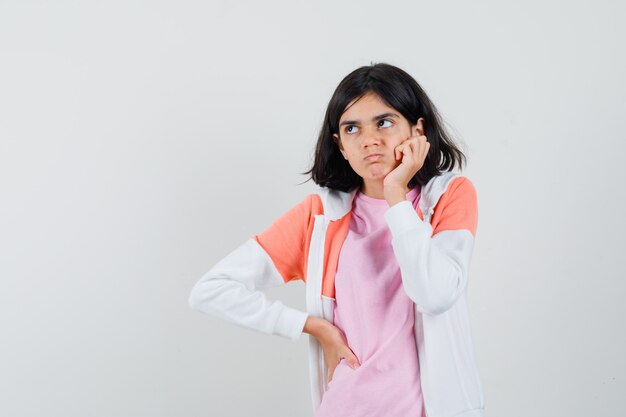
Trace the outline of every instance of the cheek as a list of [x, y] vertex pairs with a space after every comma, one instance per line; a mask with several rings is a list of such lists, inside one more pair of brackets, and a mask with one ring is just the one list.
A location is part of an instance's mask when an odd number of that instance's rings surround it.
[[388, 141], [387, 142], [391, 149], [393, 149], [403, 143], [407, 139], [412, 135], [410, 129], [396, 129], [395, 131], [390, 133], [387, 137]]

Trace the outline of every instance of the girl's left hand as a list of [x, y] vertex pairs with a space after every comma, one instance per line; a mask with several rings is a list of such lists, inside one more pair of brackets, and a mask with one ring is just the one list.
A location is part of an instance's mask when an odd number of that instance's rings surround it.
[[421, 134], [415, 129], [414, 135], [405, 140], [394, 149], [396, 160], [401, 158], [401, 163], [393, 170], [385, 176], [383, 183], [385, 189], [396, 189], [407, 190], [409, 182], [418, 171], [422, 168], [430, 146], [426, 136]]

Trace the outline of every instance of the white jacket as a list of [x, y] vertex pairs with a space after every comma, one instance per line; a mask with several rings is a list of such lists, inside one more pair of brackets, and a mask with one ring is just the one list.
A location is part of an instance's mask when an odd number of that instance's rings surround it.
[[[458, 172], [447, 172], [433, 178], [422, 188], [418, 211], [406, 200], [391, 207], [383, 214], [392, 234], [392, 245], [400, 268], [404, 289], [415, 304], [415, 331], [424, 404], [427, 417], [483, 417], [484, 402], [479, 373], [475, 361], [466, 298], [467, 282], [477, 220], [476, 194], [472, 183]], [[235, 324], [266, 333], [298, 340], [309, 315], [323, 318], [333, 323], [334, 277], [338, 253], [347, 231], [355, 190], [348, 193], [320, 187], [277, 220], [263, 233], [252, 237], [221, 260], [204, 275], [192, 289], [189, 300], [191, 307]], [[323, 349], [315, 338], [309, 336], [309, 357], [311, 392], [314, 411], [318, 407], [327, 388]], [[286, 306], [278, 300], [268, 300], [262, 291], [273, 286], [283, 284], [293, 279], [303, 279], [306, 284], [306, 312]]]

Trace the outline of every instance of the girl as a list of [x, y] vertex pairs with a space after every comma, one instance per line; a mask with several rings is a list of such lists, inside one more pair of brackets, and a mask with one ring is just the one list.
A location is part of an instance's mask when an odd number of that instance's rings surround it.
[[[483, 395], [479, 374], [475, 363], [466, 300], [467, 279], [477, 223], [477, 194], [470, 180], [454, 169], [462, 168], [465, 158], [444, 129], [438, 111], [417, 82], [401, 68], [381, 63], [356, 69], [341, 81], [329, 102], [319, 136], [313, 166], [307, 173], [318, 186], [316, 191], [274, 221], [264, 232], [254, 235], [210, 269], [193, 288], [189, 302], [193, 308], [242, 326], [296, 340], [304, 333], [309, 334], [309, 356], [311, 391], [315, 416], [483, 417]], [[305, 282], [307, 312], [265, 298], [263, 289], [299, 279]]]

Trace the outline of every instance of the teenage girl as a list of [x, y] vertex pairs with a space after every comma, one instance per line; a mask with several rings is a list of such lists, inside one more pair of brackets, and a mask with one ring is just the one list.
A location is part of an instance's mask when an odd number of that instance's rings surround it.
[[[302, 333], [310, 334], [311, 393], [316, 417], [396, 416], [401, 417], [483, 417], [483, 393], [473, 354], [466, 300], [467, 279], [477, 222], [477, 198], [472, 182], [454, 169], [463, 167], [465, 157], [445, 130], [435, 106], [415, 80], [402, 69], [383, 63], [357, 68], [340, 82], [329, 102], [316, 147], [315, 159], [308, 173], [319, 189], [276, 220], [268, 229], [250, 239], [211, 268], [194, 287], [189, 299], [192, 307], [244, 327], [297, 340]], [[299, 278], [306, 282], [307, 313], [267, 299], [261, 290]]]

